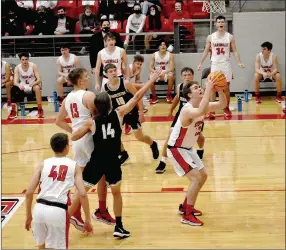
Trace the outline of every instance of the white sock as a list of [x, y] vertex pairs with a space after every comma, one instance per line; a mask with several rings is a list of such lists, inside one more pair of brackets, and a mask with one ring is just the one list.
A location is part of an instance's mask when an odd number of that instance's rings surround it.
[[204, 148], [198, 148], [198, 150], [204, 150]]
[[167, 157], [162, 156], [161, 161], [165, 163], [166, 163], [166, 161]]

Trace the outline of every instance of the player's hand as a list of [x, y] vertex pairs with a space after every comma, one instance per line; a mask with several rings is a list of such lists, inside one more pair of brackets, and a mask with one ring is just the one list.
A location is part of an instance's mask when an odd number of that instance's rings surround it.
[[200, 63], [197, 67], [197, 70], [200, 71], [201, 69], [201, 65]]
[[162, 70], [161, 69], [157, 69], [155, 72], [151, 73], [150, 78], [150, 80], [154, 82], [160, 77]]
[[160, 77], [162, 77], [166, 74], [166, 70], [163, 70], [160, 75]]
[[93, 227], [90, 220], [85, 220], [84, 225], [84, 232], [93, 234]]
[[205, 84], [206, 84], [206, 89], [213, 89], [214, 85], [215, 85], [215, 81], [210, 77], [208, 77]]
[[29, 231], [31, 227], [32, 217], [33, 216], [28, 216], [26, 219], [25, 224], [25, 228], [28, 232]]
[[244, 68], [244, 64], [240, 63], [238, 63], [238, 65], [240, 68]]
[[29, 83], [29, 86], [32, 87], [35, 85], [35, 81], [34, 83]]
[[144, 122], [145, 122], [145, 117], [143, 111], [141, 112], [140, 110], [139, 115], [139, 120], [141, 124]]
[[93, 72], [91, 73], [95, 75], [95, 68], [92, 68], [91, 72]]
[[100, 85], [96, 83], [95, 86], [95, 90], [96, 92], [100, 92]]
[[24, 83], [20, 83], [19, 85], [19, 89], [22, 91], [24, 91]]

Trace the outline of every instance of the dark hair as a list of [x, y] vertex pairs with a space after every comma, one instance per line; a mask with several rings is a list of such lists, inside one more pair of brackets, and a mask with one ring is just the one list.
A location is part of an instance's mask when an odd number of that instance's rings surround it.
[[78, 81], [83, 75], [83, 74], [88, 71], [84, 68], [76, 68], [72, 70], [68, 75], [68, 79], [73, 85], [77, 85]]
[[192, 68], [188, 67], [184, 67], [181, 71], [181, 76], [183, 72], [191, 72], [193, 76], [194, 74], [194, 70]]
[[261, 46], [263, 49], [264, 47], [267, 48], [270, 52], [272, 50], [273, 46], [273, 44], [267, 41], [267, 42], [262, 43]]
[[84, 11], [86, 11], [88, 9], [92, 10], [91, 6], [90, 5], [86, 5], [85, 7], [84, 5]]
[[99, 117], [106, 117], [108, 114], [111, 108], [111, 103], [110, 98], [107, 92], [101, 92], [95, 96], [94, 103], [95, 106]]
[[135, 3], [133, 7], [133, 11], [135, 7], [138, 6], [140, 7], [140, 11], [141, 9], [141, 5], [139, 3]]
[[63, 133], [57, 133], [53, 135], [50, 140], [50, 145], [52, 149], [55, 153], [62, 153], [66, 147], [69, 143], [69, 139], [67, 134]]
[[18, 54], [19, 59], [21, 59], [23, 57], [27, 57], [29, 59], [30, 54], [26, 52], [23, 52]]
[[223, 20], [221, 19], [225, 20], [227, 19], [223, 16], [221, 15], [217, 17], [216, 16], [216, 21], [219, 20]]
[[104, 41], [106, 41], [108, 38], [116, 40], [116, 36], [112, 33], [111, 32], [107, 33], [104, 37]]
[[109, 69], [115, 69], [113, 68], [117, 69], [116, 65], [109, 63], [111, 64], [107, 64], [104, 68], [104, 72], [107, 73]]
[[188, 94], [191, 93], [191, 86], [195, 84], [199, 85], [200, 84], [196, 81], [189, 81], [189, 82], [183, 85], [182, 92], [184, 98], [188, 101], [190, 100], [190, 96], [189, 98]]
[[66, 43], [64, 45], [63, 43], [60, 47], [60, 49], [62, 49], [66, 48], [70, 49], [70, 45]]
[[100, 26], [102, 26], [103, 22], [107, 22], [106, 21], [110, 24], [110, 23], [109, 19], [101, 19], [100, 22]]
[[[157, 6], [155, 5], [151, 5], [149, 8], [147, 15], [149, 20], [148, 23], [149, 21], [149, 30], [160, 30], [162, 28], [161, 17], [160, 11], [159, 11]], [[156, 13], [155, 12], [155, 16], [150, 15], [150, 9], [153, 8], [154, 8]]]
[[57, 12], [58, 11], [62, 9], [65, 11], [66, 11], [66, 8], [62, 6], [60, 6], [57, 8]]
[[163, 39], [160, 39], [157, 43], [157, 47], [158, 49], [160, 45], [161, 47], [161, 43], [163, 43], [164, 41], [164, 44], [165, 42], [167, 49], [169, 45], [168, 42]]
[[135, 55], [134, 58], [134, 62], [142, 62], [143, 64], [144, 60], [144, 57], [140, 55]]

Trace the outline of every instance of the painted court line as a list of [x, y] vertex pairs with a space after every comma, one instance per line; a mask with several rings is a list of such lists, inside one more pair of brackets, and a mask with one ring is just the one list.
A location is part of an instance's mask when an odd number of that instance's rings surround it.
[[[285, 119], [285, 114], [284, 116], [280, 114], [240, 114], [238, 115], [234, 115], [228, 120], [226, 121], [243, 120], [264, 120], [281, 119]], [[39, 118], [31, 119], [23, 119], [19, 118], [11, 121], [4, 119], [1, 121], [3, 125], [12, 125], [21, 124], [25, 125], [30, 124], [51, 124], [55, 123], [55, 118], [51, 118], [37, 119]], [[148, 122], [169, 122], [173, 121], [174, 117], [162, 116], [145, 116], [145, 121]], [[225, 116], [221, 115], [220, 116], [216, 116], [216, 119], [209, 122], [220, 121], [225, 121], [224, 117]], [[70, 119], [66, 119], [68, 123], [70, 123]], [[207, 118], [205, 121], [209, 121]]]

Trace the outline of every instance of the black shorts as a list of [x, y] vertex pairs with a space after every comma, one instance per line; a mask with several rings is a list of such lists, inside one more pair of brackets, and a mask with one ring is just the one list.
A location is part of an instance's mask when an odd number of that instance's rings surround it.
[[33, 88], [32, 87], [32, 92], [29, 94], [28, 94], [21, 90], [20, 89], [18, 86], [13, 86], [11, 90], [12, 101], [13, 100], [15, 102], [22, 102], [24, 101], [24, 97], [28, 96], [27, 97], [28, 101], [34, 100], [35, 98], [35, 93]]
[[85, 183], [86, 186], [90, 186], [91, 187], [97, 184], [102, 177], [104, 175], [106, 179], [106, 182], [110, 185], [118, 183], [122, 178], [122, 174], [120, 161], [118, 157], [118, 154], [117, 156], [107, 157], [92, 155], [90, 160], [85, 167], [83, 173], [83, 179]]
[[137, 109], [132, 110], [130, 113], [129, 113], [124, 116], [123, 120], [123, 124], [126, 124], [130, 125], [133, 130], [137, 130], [141, 128], [141, 124], [139, 120], [139, 114]]

